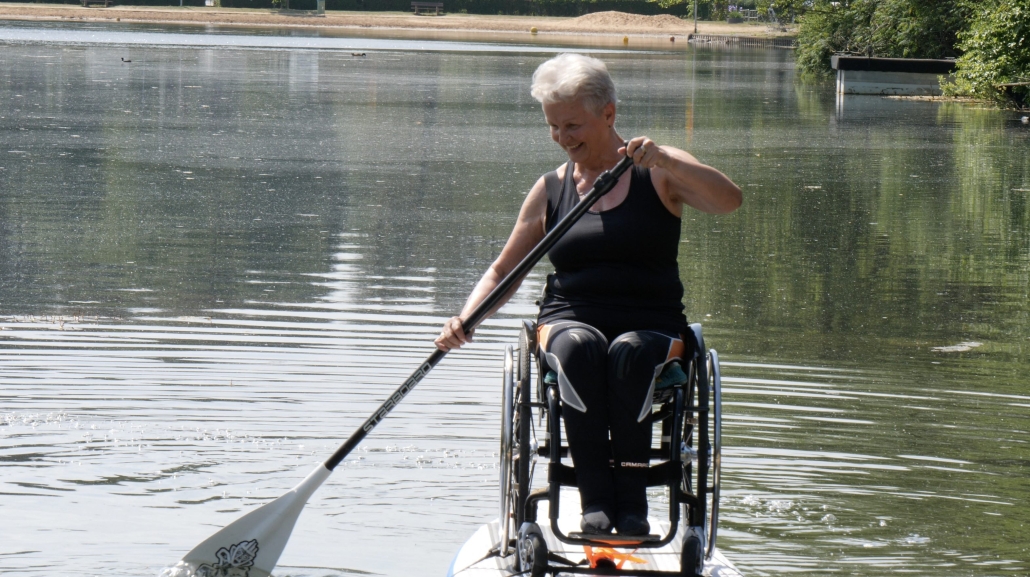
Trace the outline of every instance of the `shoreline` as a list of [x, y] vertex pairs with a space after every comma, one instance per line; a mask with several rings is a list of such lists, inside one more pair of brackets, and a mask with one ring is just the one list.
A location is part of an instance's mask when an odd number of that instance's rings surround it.
[[[353, 29], [384, 31], [439, 33], [508, 34], [530, 35], [531, 28], [537, 29], [536, 37], [555, 34], [583, 36], [612, 35], [659, 38], [686, 37], [694, 32], [694, 22], [668, 15], [646, 16], [615, 12], [592, 13], [579, 17], [517, 16], [465, 14], [449, 14], [434, 16], [395, 12], [326, 11], [325, 17], [312, 12], [265, 9], [148, 6], [81, 7], [77, 5], [0, 3], [0, 20], [23, 21], [66, 21], [144, 23], [151, 24], [184, 24], [296, 28]], [[794, 32], [791, 28], [771, 26], [767, 24], [730, 24], [723, 22], [698, 21], [697, 34], [769, 39], [792, 37]]]

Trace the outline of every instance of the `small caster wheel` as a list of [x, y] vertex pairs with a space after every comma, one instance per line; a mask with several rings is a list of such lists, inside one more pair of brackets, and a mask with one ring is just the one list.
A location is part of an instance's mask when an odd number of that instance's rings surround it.
[[680, 575], [683, 577], [701, 577], [703, 566], [703, 549], [701, 541], [696, 535], [689, 535], [684, 541], [681, 553], [681, 568]]
[[519, 571], [524, 572], [528, 571], [531, 577], [543, 577], [546, 573], [548, 565], [548, 554], [546, 545], [539, 527], [534, 523], [523, 523], [519, 530], [518, 537], [518, 549]]

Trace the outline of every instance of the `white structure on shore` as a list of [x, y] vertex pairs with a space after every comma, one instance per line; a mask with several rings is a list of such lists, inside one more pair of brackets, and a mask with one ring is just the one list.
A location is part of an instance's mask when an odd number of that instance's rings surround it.
[[950, 75], [955, 67], [955, 60], [881, 58], [844, 55], [834, 55], [831, 59], [832, 68], [837, 71], [837, 94], [903, 95], [922, 96], [936, 96], [941, 94], [940, 77]]

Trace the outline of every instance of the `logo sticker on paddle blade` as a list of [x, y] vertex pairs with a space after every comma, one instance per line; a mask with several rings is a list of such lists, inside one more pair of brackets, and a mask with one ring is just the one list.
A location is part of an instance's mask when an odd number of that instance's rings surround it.
[[198, 567], [195, 573], [196, 577], [248, 577], [258, 553], [259, 547], [258, 541], [256, 539], [242, 542], [227, 547], [222, 547], [215, 553], [218, 560], [215, 564], [203, 564]]

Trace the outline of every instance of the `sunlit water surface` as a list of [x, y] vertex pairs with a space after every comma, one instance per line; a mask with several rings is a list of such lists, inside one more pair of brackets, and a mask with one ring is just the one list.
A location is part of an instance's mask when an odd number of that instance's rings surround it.
[[[136, 29], [127, 42], [82, 41], [79, 27], [11, 24], [0, 33], [0, 232], [0, 573], [7, 575], [154, 575], [212, 532], [291, 487], [347, 437], [430, 351], [431, 339], [502, 246], [525, 192], [539, 175], [563, 162], [528, 91], [531, 72], [553, 49], [357, 39], [316, 46], [273, 38], [241, 49], [209, 36], [201, 48], [176, 47]], [[1020, 575], [1028, 572], [1028, 337], [1030, 133], [1017, 114], [948, 104], [851, 97], [838, 104], [825, 87], [797, 84], [789, 51], [606, 52], [620, 95], [619, 130], [687, 149], [734, 178], [745, 189], [745, 207], [732, 216], [686, 215], [680, 258], [688, 311], [724, 359], [725, 433], [721, 547], [746, 575]], [[478, 332], [476, 344], [448, 357], [336, 472], [306, 507], [277, 575], [441, 575], [461, 542], [495, 514], [501, 347], [515, 340], [519, 319], [531, 317], [545, 266], [540, 266], [511, 304]], [[90, 34], [124, 39], [126, 27], [90, 25]]]

